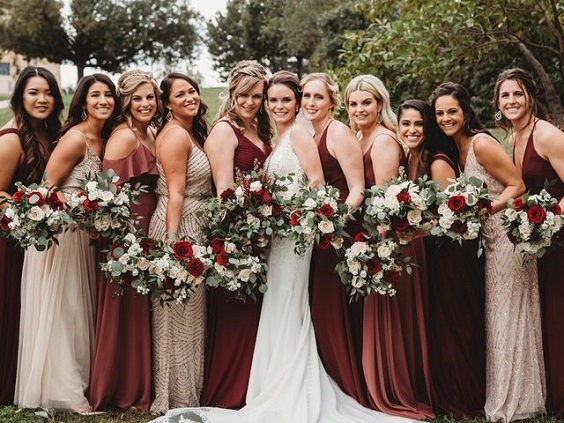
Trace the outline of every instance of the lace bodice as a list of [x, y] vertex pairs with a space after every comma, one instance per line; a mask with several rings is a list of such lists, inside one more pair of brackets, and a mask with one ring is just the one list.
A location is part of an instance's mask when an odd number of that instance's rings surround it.
[[85, 137], [85, 142], [86, 146], [85, 153], [83, 160], [74, 166], [67, 178], [63, 184], [62, 191], [65, 194], [70, 194], [80, 190], [80, 181], [86, 179], [91, 175], [98, 173], [102, 170], [102, 161], [91, 148]]
[[301, 184], [300, 182], [304, 180], [305, 175], [301, 167], [297, 156], [292, 148], [290, 135], [292, 131], [291, 128], [279, 142], [279, 144], [265, 162], [265, 168], [268, 175], [285, 176], [289, 174], [293, 174], [292, 181], [287, 181], [286, 185], [289, 189], [285, 192], [285, 196], [289, 198], [300, 190]]
[[465, 169], [464, 168], [464, 173], [468, 176], [473, 176], [478, 178], [482, 180], [486, 183], [488, 189], [491, 195], [495, 197], [500, 195], [505, 189], [504, 185], [492, 176], [477, 160], [474, 151], [474, 145], [475, 137], [472, 138], [470, 147], [468, 151]]

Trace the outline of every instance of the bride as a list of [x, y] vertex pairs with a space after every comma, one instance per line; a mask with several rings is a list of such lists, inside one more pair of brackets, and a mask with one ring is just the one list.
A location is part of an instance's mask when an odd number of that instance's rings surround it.
[[[326, 372], [318, 356], [314, 331], [310, 315], [308, 288], [311, 248], [302, 256], [294, 255], [294, 242], [286, 239], [277, 239], [273, 242], [268, 261], [268, 290], [264, 296], [245, 407], [239, 410], [201, 407], [170, 410], [165, 416], [156, 419], [154, 423], [211, 422], [279, 423], [300, 422], [306, 423], [391, 422], [409, 422], [413, 420], [391, 416], [365, 408], [342, 392]], [[324, 183], [323, 171], [315, 142], [307, 130], [295, 121], [300, 98], [299, 81], [295, 75], [284, 70], [274, 74], [268, 84], [267, 99], [268, 107], [275, 121], [278, 136], [274, 151], [265, 164], [268, 174], [285, 175], [294, 173], [293, 181], [288, 183], [287, 196], [298, 191], [301, 178], [305, 174], [310, 188]]]

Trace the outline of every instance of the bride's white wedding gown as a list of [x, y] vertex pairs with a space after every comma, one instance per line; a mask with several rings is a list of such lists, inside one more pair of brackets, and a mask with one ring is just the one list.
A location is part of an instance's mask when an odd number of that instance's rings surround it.
[[[310, 316], [308, 289], [309, 268], [311, 253], [311, 247], [302, 257], [294, 254], [294, 242], [286, 239], [274, 239], [269, 257], [267, 278], [268, 290], [264, 296], [246, 400], [247, 404], [241, 411], [207, 407], [174, 409], [154, 421], [158, 423], [206, 422], [219, 423], [324, 423], [328, 422], [341, 423], [379, 423], [412, 422], [413, 420], [391, 416], [365, 408], [341, 391], [325, 370], [318, 355], [313, 325]], [[290, 142], [290, 130], [266, 162], [268, 174], [275, 175], [294, 174], [293, 181], [289, 183], [286, 195], [290, 196], [298, 190], [303, 173]]]

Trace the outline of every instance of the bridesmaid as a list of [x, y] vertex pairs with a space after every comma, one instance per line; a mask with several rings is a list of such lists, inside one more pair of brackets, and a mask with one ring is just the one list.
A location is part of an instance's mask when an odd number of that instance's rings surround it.
[[[152, 378], [149, 300], [147, 296], [136, 295], [136, 289], [126, 286], [122, 296], [114, 297], [116, 286], [101, 272], [98, 277], [98, 296], [96, 320], [96, 339], [90, 379], [89, 394], [90, 403], [94, 409], [115, 407], [126, 409], [133, 407], [148, 411], [152, 398]], [[113, 169], [120, 178], [118, 183], [139, 183], [148, 187], [147, 192], [142, 194], [137, 205], [133, 205], [133, 211], [141, 220], [141, 229], [147, 235], [149, 222], [156, 205], [155, 187], [158, 174], [155, 155], [155, 124], [162, 115], [162, 107], [159, 99], [160, 89], [150, 73], [138, 69], [126, 72], [119, 78], [117, 87], [121, 105], [120, 121], [108, 139], [104, 153], [103, 170]]]
[[[68, 229], [57, 237], [60, 243], [41, 253], [30, 247], [26, 250], [22, 274], [20, 336], [15, 394], [15, 403], [21, 407], [50, 407], [81, 412], [90, 412], [91, 408], [84, 393], [88, 385], [92, 350], [94, 338], [95, 272], [95, 254], [88, 235], [85, 231]], [[60, 131], [60, 136], [46, 166], [47, 183], [48, 187], [61, 187], [59, 194], [62, 200], [79, 189], [79, 180], [101, 170], [101, 159], [104, 143], [113, 127], [119, 103], [114, 84], [107, 75], [93, 74], [82, 78], [71, 101], [69, 116]]]
[[[547, 117], [538, 99], [537, 87], [532, 77], [527, 71], [516, 68], [504, 71], [498, 77], [495, 87], [494, 104], [499, 111], [496, 118], [499, 125], [510, 132], [509, 143], [513, 146], [514, 160], [523, 177], [527, 189], [532, 193], [537, 193], [544, 187], [545, 181], [555, 181], [547, 189], [559, 202], [560, 209], [564, 211], [564, 133], [546, 120]], [[562, 325], [564, 314], [560, 299], [564, 297], [564, 286], [561, 281], [564, 270], [564, 246], [550, 248], [545, 255], [538, 260], [538, 265], [544, 340], [545, 361], [547, 378], [547, 409], [549, 413], [564, 418], [564, 329]]]
[[[473, 417], [483, 415], [483, 405], [485, 401], [485, 345], [484, 322], [484, 260], [477, 257], [478, 241], [465, 241], [462, 246], [457, 242], [437, 244], [435, 237], [428, 237], [425, 244], [428, 281], [428, 320], [429, 358], [432, 378], [431, 391], [435, 410], [460, 417]], [[458, 154], [454, 145], [439, 131], [430, 106], [420, 100], [409, 100], [401, 104], [398, 111], [399, 135], [409, 148], [409, 166], [412, 177], [417, 178], [427, 174], [444, 189], [458, 176]]]
[[[231, 187], [234, 181], [235, 169], [246, 173], [257, 166], [262, 166], [265, 160], [272, 150], [270, 143], [273, 131], [265, 104], [267, 81], [266, 73], [263, 67], [255, 61], [241, 61], [231, 71], [228, 80], [228, 94], [222, 104], [216, 121], [205, 145], [205, 149], [210, 161], [216, 193], [220, 194], [226, 189]], [[231, 299], [228, 292], [218, 289], [212, 289], [208, 297], [209, 310], [208, 315], [205, 377], [204, 388], [201, 399], [201, 404], [226, 408], [240, 408], [244, 406], [263, 297], [256, 302], [252, 301], [243, 302]]]
[[[396, 297], [373, 295], [366, 299], [364, 306], [363, 342], [363, 369], [367, 384], [370, 404], [375, 409], [394, 415], [418, 419], [433, 418], [430, 390], [431, 384], [427, 340], [427, 302], [426, 291], [427, 285], [425, 269], [421, 264], [425, 262], [424, 240], [415, 238], [410, 245], [402, 247], [403, 252], [414, 259], [420, 266], [413, 269], [412, 275], [404, 274], [394, 284], [397, 291]], [[408, 166], [404, 154], [403, 148], [396, 138], [397, 126], [396, 116], [391, 109], [389, 95], [381, 80], [371, 75], [362, 75], [352, 79], [345, 92], [347, 109], [353, 128], [358, 128], [357, 137], [363, 152], [366, 188], [375, 185], [382, 186], [393, 177], [398, 175], [400, 165], [406, 169], [409, 180], [418, 177], [413, 166]]]
[[508, 200], [523, 194], [525, 187], [517, 169], [498, 142], [483, 129], [471, 106], [469, 93], [459, 84], [443, 83], [433, 92], [432, 104], [437, 122], [444, 134], [451, 137], [459, 152], [459, 165], [466, 175], [476, 177], [485, 181], [490, 193], [495, 199], [492, 204], [492, 216], [486, 223], [484, 230], [486, 238], [485, 265], [485, 317], [486, 339], [486, 402], [484, 407], [486, 418], [491, 421], [509, 421], [534, 417], [545, 412], [545, 389], [538, 282], [535, 260], [531, 257], [526, 268], [523, 255], [515, 251], [502, 226], [500, 214], [495, 214], [505, 208]]
[[[10, 101], [10, 105], [14, 115], [0, 130], [0, 198], [10, 198], [16, 189], [15, 182], [20, 181], [25, 185], [40, 182], [48, 159], [50, 145], [54, 142], [61, 125], [60, 114], [64, 106], [60, 90], [54, 75], [46, 68], [30, 66], [23, 69], [16, 82]], [[24, 251], [11, 240], [3, 238], [0, 241], [0, 396], [0, 405], [13, 403], [14, 395], [14, 386], [16, 377], [19, 321], [20, 313], [20, 281], [24, 255]]]
[[[310, 271], [310, 294], [311, 314], [317, 341], [319, 354], [327, 371], [343, 391], [364, 406], [368, 406], [361, 363], [362, 333], [362, 302], [350, 303], [344, 287], [335, 271], [335, 266], [340, 259], [333, 248], [314, 247]], [[301, 85], [303, 93], [301, 104], [301, 108], [305, 118], [310, 121], [315, 132], [314, 138], [318, 147], [326, 183], [339, 189], [341, 194], [341, 200], [354, 209], [362, 204], [364, 185], [361, 149], [352, 132], [347, 126], [333, 118], [334, 111], [340, 107], [341, 100], [338, 85], [325, 73], [312, 73], [303, 78]]]
[[[174, 72], [168, 74], [162, 81], [160, 87], [166, 122], [157, 135], [156, 144], [157, 168], [160, 176], [156, 188], [158, 202], [149, 227], [149, 237], [168, 242], [188, 236], [201, 243], [203, 220], [195, 216], [195, 212], [202, 206], [202, 197], [212, 195], [210, 164], [202, 148], [209, 131], [204, 117], [208, 107], [201, 101], [199, 85], [184, 73]], [[151, 406], [152, 413], [165, 413], [169, 408], [198, 406], [203, 383], [204, 365], [204, 346], [206, 314], [204, 285], [200, 285], [186, 305], [181, 305], [175, 302], [162, 306], [157, 298], [153, 303], [152, 316], [155, 398]]]

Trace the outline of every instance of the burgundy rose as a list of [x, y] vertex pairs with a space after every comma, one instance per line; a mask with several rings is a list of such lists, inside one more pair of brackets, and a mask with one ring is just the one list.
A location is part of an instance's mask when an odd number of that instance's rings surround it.
[[330, 218], [334, 216], [335, 212], [332, 206], [328, 204], [323, 204], [322, 206], [317, 209], [316, 213], [319, 215], [326, 216], [324, 217]]
[[9, 229], [8, 224], [13, 220], [7, 217], [8, 216], [3, 215], [0, 219], [0, 230], [5, 231], [5, 232], [10, 230]]
[[260, 190], [259, 192], [261, 196], [261, 200], [264, 204], [269, 205], [271, 205], [273, 202], [273, 198], [271, 194], [271, 193], [266, 190], [262, 189], [264, 190]]
[[458, 195], [449, 198], [447, 205], [448, 205], [449, 209], [455, 213], [460, 213], [463, 209], [465, 207], [466, 203], [464, 196]]
[[460, 234], [464, 234], [467, 230], [467, 224], [464, 222], [459, 220], [455, 220], [451, 225], [450, 230], [456, 233]]
[[126, 250], [126, 247], [124, 243], [117, 243], [112, 246], [110, 251], [110, 255], [112, 259], [116, 261], [125, 254]]
[[534, 224], [539, 224], [543, 222], [546, 218], [546, 212], [544, 208], [542, 206], [538, 205], [532, 205], [527, 212], [527, 216], [529, 221]]
[[46, 202], [53, 210], [62, 210], [64, 209], [64, 205], [62, 201], [59, 198], [56, 192], [51, 192]]
[[407, 219], [404, 219], [396, 221], [393, 224], [393, 228], [398, 232], [405, 232], [410, 229], [410, 224], [408, 220]]
[[363, 242], [368, 238], [366, 234], [365, 233], [361, 231], [356, 234], [353, 239], [353, 242]]
[[27, 203], [33, 206], [39, 206], [39, 207], [43, 205], [45, 201], [44, 197], [40, 192], [36, 191], [31, 191], [27, 196]]
[[22, 199], [24, 195], [24, 191], [20, 190], [18, 190], [13, 194], [12, 199], [15, 203], [21, 203]]
[[301, 216], [301, 212], [297, 211], [293, 211], [290, 217], [290, 225], [292, 226], [296, 226], [300, 223], [299, 222]]
[[399, 203], [402, 204], [407, 205], [411, 203], [411, 197], [409, 193], [405, 192], [401, 192], [397, 194], [396, 197]]
[[387, 271], [384, 276], [385, 281], [392, 284], [396, 282], [398, 279], [400, 275], [400, 274], [398, 271], [391, 269]]
[[382, 269], [382, 264], [379, 260], [375, 259], [372, 259], [367, 262], [368, 271], [370, 275], [374, 275], [381, 271]]
[[552, 206], [551, 210], [553, 214], [558, 215], [562, 214], [562, 211], [560, 206], [558, 203], [553, 206]]
[[98, 210], [99, 206], [98, 201], [94, 200], [92, 201], [88, 199], [85, 199], [83, 202], [83, 206], [84, 210], [88, 213], [94, 212], [94, 211]]
[[480, 210], [485, 209], [488, 214], [491, 214], [492, 212], [492, 204], [491, 200], [485, 199], [479, 199], [477, 203], [477, 208]]
[[193, 250], [192, 246], [189, 242], [185, 241], [177, 241], [172, 245], [174, 255], [177, 259], [181, 260], [189, 258], [193, 254]]
[[192, 276], [197, 277], [201, 276], [204, 270], [204, 266], [202, 262], [199, 258], [192, 258], [188, 263], [187, 268], [189, 272]]
[[223, 266], [227, 266], [229, 263], [229, 257], [225, 250], [223, 250], [217, 254], [217, 256], [216, 260], [219, 265]]
[[150, 253], [155, 243], [155, 241], [153, 239], [149, 238], [143, 238], [139, 243], [139, 244], [142, 249], [144, 254], [147, 255]]
[[517, 198], [513, 201], [513, 206], [516, 211], [521, 211], [525, 206], [525, 205], [521, 197]]
[[179, 287], [175, 286], [174, 281], [172, 278], [165, 278], [167, 279], [163, 280], [163, 288], [164, 288], [169, 291], [173, 292], [177, 290], [178, 288]]
[[329, 236], [325, 235], [323, 236], [322, 236], [318, 244], [318, 247], [321, 249], [325, 249], [329, 248], [330, 245], [331, 247], [331, 239]]
[[211, 247], [213, 252], [214, 252], [217, 254], [222, 252], [223, 250], [224, 252], [224, 241], [217, 238], [213, 238], [210, 244]]
[[233, 189], [229, 188], [228, 188], [222, 192], [220, 196], [220, 198], [224, 201], [231, 199], [235, 197], [235, 193]]
[[272, 205], [272, 214], [275, 216], [280, 216], [282, 213], [282, 209], [280, 205], [276, 203]]

